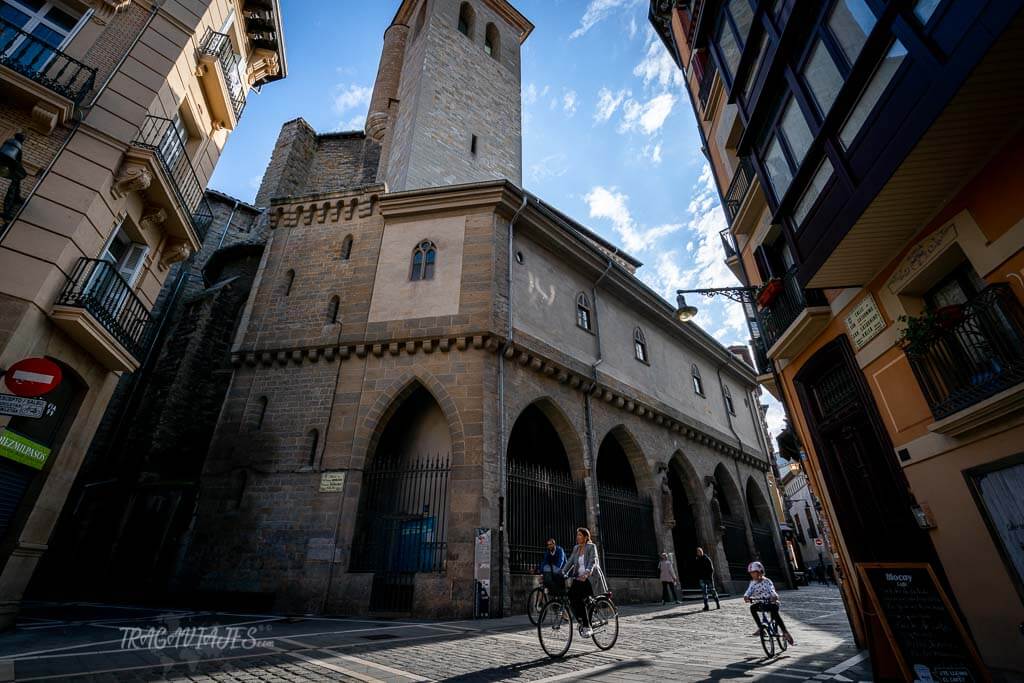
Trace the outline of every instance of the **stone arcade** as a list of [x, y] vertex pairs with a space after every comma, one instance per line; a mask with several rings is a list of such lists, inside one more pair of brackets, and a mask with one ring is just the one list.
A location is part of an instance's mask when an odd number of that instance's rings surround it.
[[657, 553], [674, 551], [683, 576], [697, 543], [709, 550], [725, 587], [734, 587], [752, 556], [777, 567], [782, 556], [768, 486], [766, 444], [753, 369], [697, 327], [676, 322], [672, 307], [633, 275], [640, 263], [521, 188], [520, 46], [534, 27], [505, 0], [404, 0], [387, 30], [365, 132], [318, 134], [299, 118], [282, 128], [256, 204], [269, 207], [270, 235], [233, 343], [234, 373], [208, 454], [182, 582], [203, 593], [237, 594], [281, 610], [342, 613], [401, 612], [425, 617], [470, 616], [474, 611], [474, 537], [479, 527], [492, 529], [491, 600], [506, 612], [521, 610], [544, 539], [551, 534], [568, 547], [574, 527], [585, 524], [594, 531], [613, 590], [621, 600], [657, 598]]

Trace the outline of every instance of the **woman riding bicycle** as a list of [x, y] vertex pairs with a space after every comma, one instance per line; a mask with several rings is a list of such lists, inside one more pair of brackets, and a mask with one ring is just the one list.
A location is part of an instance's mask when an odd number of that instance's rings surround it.
[[758, 629], [751, 635], [759, 635], [762, 627], [762, 623], [758, 615], [758, 611], [768, 611], [782, 631], [785, 638], [790, 645], [794, 644], [794, 640], [787, 629], [779, 611], [779, 596], [775, 589], [773, 582], [765, 576], [765, 569], [762, 563], [757, 560], [749, 564], [747, 570], [751, 577], [750, 583], [744, 595], [744, 601], [751, 604], [750, 611]]
[[589, 530], [581, 527], [577, 529], [575, 544], [566, 565], [566, 573], [573, 578], [569, 593], [572, 609], [580, 625], [580, 632], [583, 637], [590, 637], [592, 632], [586, 616], [585, 601], [588, 597], [607, 593], [607, 587], [603, 573], [599, 565], [596, 544], [592, 543]]

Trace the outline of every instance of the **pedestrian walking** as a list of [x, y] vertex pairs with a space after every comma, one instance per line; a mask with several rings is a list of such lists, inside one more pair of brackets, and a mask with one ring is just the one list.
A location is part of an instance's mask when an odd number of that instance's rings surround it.
[[696, 555], [695, 562], [696, 572], [703, 594], [704, 606], [703, 611], [709, 611], [709, 593], [714, 600], [716, 605], [716, 609], [720, 609], [720, 603], [714, 579], [714, 567], [711, 558], [706, 555], [701, 547], [696, 548]]
[[671, 560], [666, 552], [662, 552], [659, 564], [659, 573], [662, 586], [662, 604], [669, 602], [669, 595], [671, 590], [671, 601], [681, 605], [681, 601], [678, 597], [675, 586], [678, 581], [678, 575], [673, 565]]

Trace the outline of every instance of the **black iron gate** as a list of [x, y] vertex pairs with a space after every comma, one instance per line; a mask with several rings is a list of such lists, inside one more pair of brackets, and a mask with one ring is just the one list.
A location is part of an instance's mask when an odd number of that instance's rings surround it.
[[599, 483], [600, 525], [600, 535], [603, 551], [605, 572], [608, 576], [642, 578], [659, 576], [658, 567], [659, 550], [653, 522], [653, 505], [649, 497], [630, 490]]
[[447, 499], [450, 465], [448, 457], [409, 459], [398, 458], [377, 458], [363, 476], [363, 493], [350, 566], [351, 571], [375, 572], [370, 598], [370, 610], [405, 612], [412, 609], [414, 574], [424, 572], [444, 572], [446, 563]]
[[771, 527], [758, 526], [756, 524], [752, 529], [753, 537], [760, 561], [764, 564], [768, 575], [771, 576], [780, 577], [776, 580], [781, 580], [785, 575], [780, 564], [779, 559], [774, 540], [774, 535]]
[[567, 551], [575, 542], [575, 528], [586, 525], [586, 497], [584, 481], [574, 481], [569, 473], [551, 470], [537, 466], [510, 461], [508, 467], [508, 532], [510, 555], [510, 572], [515, 573], [528, 573], [540, 563], [546, 539], [553, 537]]
[[730, 577], [735, 580], [742, 580], [748, 578], [746, 570], [749, 553], [744, 525], [742, 521], [727, 518], [723, 520], [724, 529], [723, 538], [723, 544], [728, 562]]

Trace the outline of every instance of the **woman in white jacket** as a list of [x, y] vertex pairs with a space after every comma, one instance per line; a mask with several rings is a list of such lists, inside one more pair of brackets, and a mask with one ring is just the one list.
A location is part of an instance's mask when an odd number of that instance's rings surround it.
[[606, 581], [599, 564], [596, 544], [592, 543], [589, 529], [577, 528], [576, 543], [566, 563], [566, 573], [573, 578], [569, 593], [572, 609], [580, 625], [580, 632], [583, 637], [590, 637], [591, 631], [587, 618], [584, 602], [587, 597], [608, 593]]

